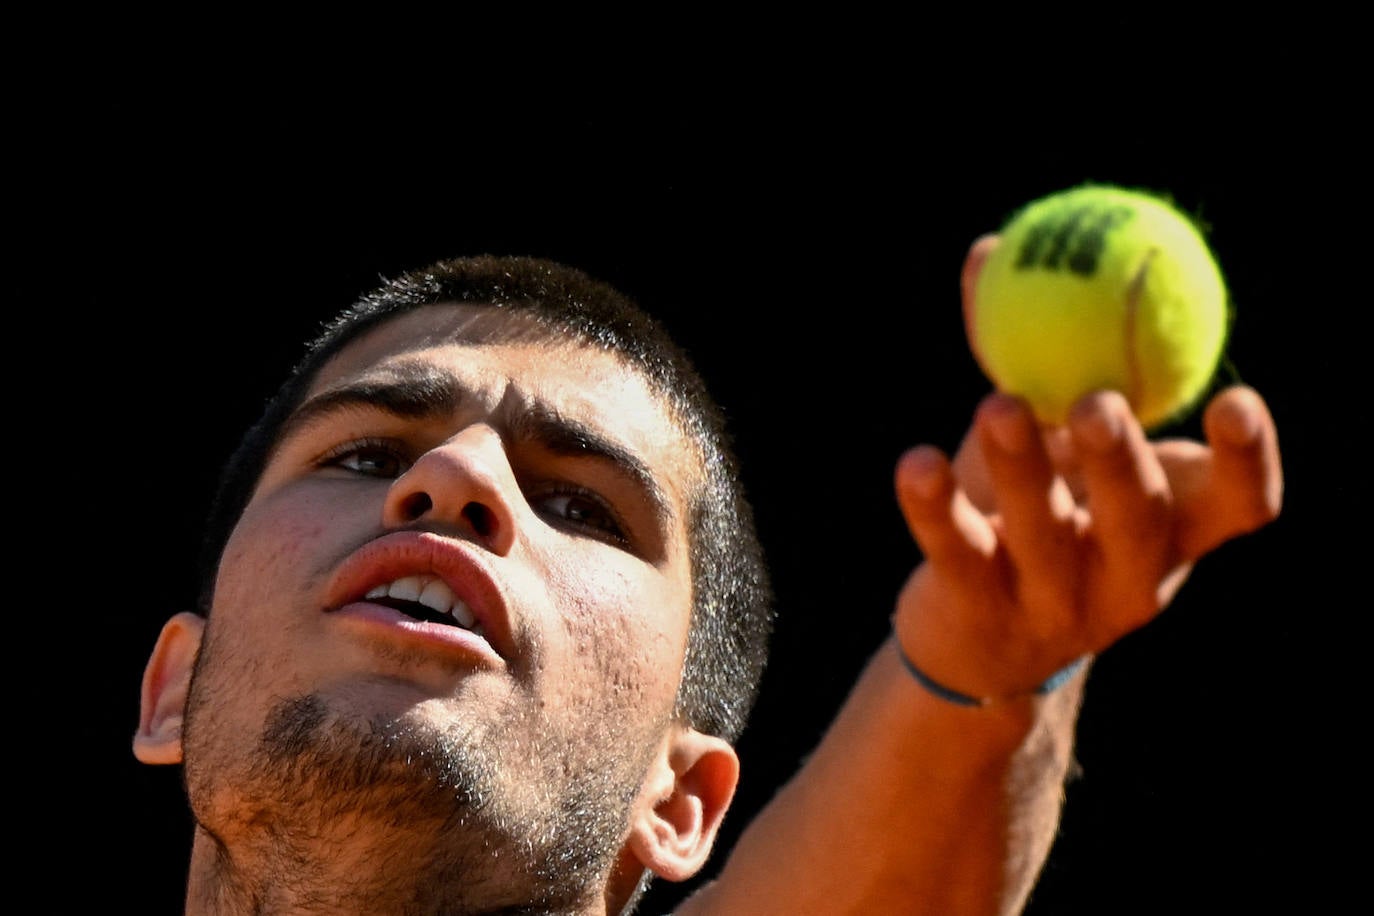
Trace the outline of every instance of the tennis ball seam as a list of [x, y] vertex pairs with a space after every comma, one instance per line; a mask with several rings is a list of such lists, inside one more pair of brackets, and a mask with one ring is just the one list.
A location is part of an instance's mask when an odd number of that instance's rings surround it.
[[1129, 281], [1126, 293], [1126, 318], [1124, 325], [1126, 352], [1126, 369], [1128, 381], [1128, 390], [1124, 392], [1133, 410], [1138, 411], [1144, 398], [1145, 380], [1138, 340], [1139, 305], [1150, 265], [1159, 249], [1151, 247], [1145, 254], [1139, 267]]
[[965, 327], [976, 362], [999, 389], [1027, 398], [1044, 423], [1063, 423], [1073, 402], [1092, 389], [1117, 388], [1148, 428], [1179, 418], [1202, 398], [1224, 356], [1234, 315], [1225, 280], [1200, 228], [1164, 196], [1108, 185], [1088, 184], [1044, 197], [1019, 209], [1001, 230], [1002, 241], [982, 260], [971, 298], [964, 306]]

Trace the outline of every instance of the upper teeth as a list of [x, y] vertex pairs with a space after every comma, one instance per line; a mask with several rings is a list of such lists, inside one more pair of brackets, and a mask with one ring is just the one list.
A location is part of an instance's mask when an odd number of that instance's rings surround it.
[[431, 575], [411, 575], [373, 588], [364, 596], [369, 599], [389, 597], [399, 600], [417, 602], [439, 613], [452, 615], [457, 623], [464, 628], [473, 629], [475, 622], [473, 612], [465, 602], [457, 598], [445, 582]]

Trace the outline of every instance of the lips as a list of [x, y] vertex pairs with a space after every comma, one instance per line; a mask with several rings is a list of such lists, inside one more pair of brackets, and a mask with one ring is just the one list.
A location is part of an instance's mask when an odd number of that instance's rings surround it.
[[398, 639], [433, 643], [437, 652], [448, 646], [470, 652], [475, 648], [495, 653], [503, 660], [511, 658], [513, 650], [508, 605], [495, 577], [487, 566], [480, 547], [465, 541], [431, 533], [406, 531], [388, 534], [367, 543], [344, 560], [326, 590], [325, 610], [364, 620], [374, 629], [391, 632]]

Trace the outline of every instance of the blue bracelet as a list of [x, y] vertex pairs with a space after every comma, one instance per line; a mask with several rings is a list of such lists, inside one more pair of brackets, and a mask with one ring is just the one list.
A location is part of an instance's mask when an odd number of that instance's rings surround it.
[[[898, 641], [896, 645], [897, 653], [903, 664], [908, 671], [921, 686], [931, 693], [953, 704], [970, 707], [980, 707], [989, 705], [995, 701], [991, 698], [977, 698], [959, 692], [945, 686], [932, 679], [918, 668], [907, 655]], [[1081, 657], [1052, 675], [1032, 692], [1035, 696], [1049, 694], [1061, 686], [1080, 670], [1087, 661], [1086, 657]]]

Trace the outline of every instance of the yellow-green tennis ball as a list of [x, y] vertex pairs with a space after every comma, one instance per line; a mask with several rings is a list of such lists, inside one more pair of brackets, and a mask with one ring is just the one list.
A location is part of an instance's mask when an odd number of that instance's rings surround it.
[[1126, 397], [1143, 426], [1148, 428], [1178, 417], [1194, 405], [1214, 376], [1228, 331], [1228, 299], [1224, 278], [1204, 238], [1190, 219], [1156, 195], [1111, 186], [1085, 185], [1036, 200], [1015, 214], [1000, 232], [1000, 242], [983, 264], [965, 317], [970, 346], [981, 368], [998, 389], [1027, 399], [1043, 423], [1062, 424], [1075, 401], [1092, 390], [1115, 389]]

